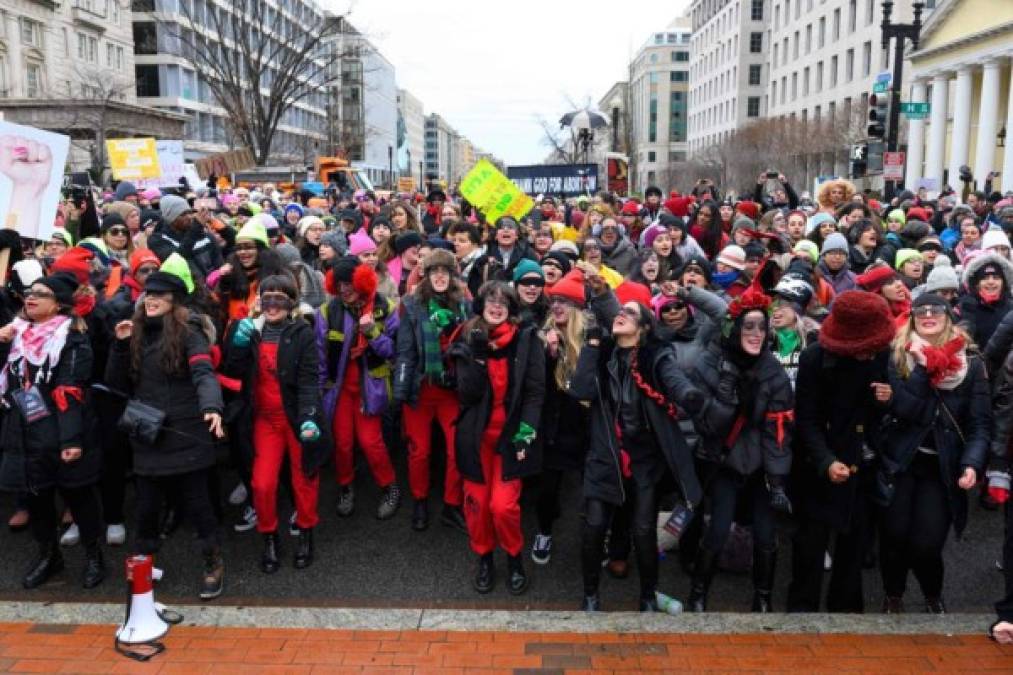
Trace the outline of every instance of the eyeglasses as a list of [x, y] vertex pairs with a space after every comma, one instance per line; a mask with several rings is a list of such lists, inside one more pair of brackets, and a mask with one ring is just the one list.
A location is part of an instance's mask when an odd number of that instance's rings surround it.
[[662, 307], [661, 312], [664, 313], [674, 311], [680, 311], [684, 310], [686, 306], [684, 302], [679, 301], [677, 302], [671, 302], [667, 304]]
[[286, 295], [282, 293], [265, 293], [261, 298], [261, 308], [265, 310], [278, 309], [288, 310], [292, 307], [293, 301]]
[[640, 311], [637, 309], [624, 306], [620, 308], [619, 313], [623, 316], [629, 319], [634, 321], [639, 324], [641, 317]]
[[250, 242], [248, 243], [237, 243], [234, 248], [234, 251], [238, 252], [243, 251], [253, 251], [257, 250], [257, 244]]
[[742, 322], [741, 331], [743, 333], [764, 333], [766, 330], [766, 326], [765, 322], [758, 320], [751, 320]]
[[922, 305], [912, 309], [912, 314], [917, 317], [922, 318], [937, 316], [941, 316], [947, 313], [947, 308], [940, 305]]
[[150, 274], [160, 269], [156, 266], [142, 266], [135, 272], [135, 276], [145, 276]]
[[127, 236], [129, 232], [126, 227], [112, 227], [107, 230], [109, 235], [114, 236]]
[[25, 298], [46, 299], [55, 299], [55, 295], [52, 291], [33, 290], [29, 290], [24, 293]]

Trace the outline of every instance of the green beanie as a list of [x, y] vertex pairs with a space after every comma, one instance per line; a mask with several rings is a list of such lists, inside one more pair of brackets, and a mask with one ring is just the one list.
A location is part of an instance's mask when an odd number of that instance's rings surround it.
[[895, 258], [895, 268], [898, 272], [901, 271], [904, 264], [911, 261], [919, 261], [923, 260], [923, 255], [918, 250], [910, 248], [904, 248], [897, 251]]
[[514, 269], [512, 278], [515, 283], [521, 279], [524, 276], [530, 273], [537, 273], [540, 277], [544, 278], [544, 273], [540, 265], [532, 260], [525, 258], [519, 261]]
[[181, 279], [186, 287], [188, 295], [194, 292], [195, 285], [189, 264], [179, 253], [173, 253], [161, 264], [160, 271], [173, 275]]
[[269, 248], [270, 244], [266, 229], [261, 219], [257, 218], [252, 218], [245, 223], [236, 236], [236, 241], [245, 240], [253, 241], [259, 243], [265, 248]]
[[809, 240], [800, 240], [795, 246], [793, 250], [797, 253], [805, 253], [814, 265], [818, 262], [819, 256], [819, 250], [816, 244]]
[[887, 214], [887, 220], [897, 221], [902, 225], [906, 224], [906, 216], [903, 210], [899, 209], [894, 209]]

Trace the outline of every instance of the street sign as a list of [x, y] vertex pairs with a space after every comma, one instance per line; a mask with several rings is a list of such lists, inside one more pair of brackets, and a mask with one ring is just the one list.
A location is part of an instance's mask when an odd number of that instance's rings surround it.
[[892, 79], [892, 73], [889, 71], [885, 71], [877, 74], [875, 81], [876, 83], [882, 82], [889, 83]]
[[875, 82], [873, 86], [873, 93], [885, 93], [888, 89], [889, 83], [887, 82]]
[[[922, 119], [930, 113], [930, 102], [902, 102], [900, 105], [900, 113], [916, 119]], [[919, 117], [913, 117], [917, 115]]]
[[856, 144], [852, 145], [851, 152], [851, 159], [857, 161], [861, 161], [865, 159], [868, 151], [868, 145], [863, 143], [864, 144]]
[[885, 152], [883, 155], [883, 171], [882, 175], [885, 180], [902, 180], [904, 175], [905, 152]]

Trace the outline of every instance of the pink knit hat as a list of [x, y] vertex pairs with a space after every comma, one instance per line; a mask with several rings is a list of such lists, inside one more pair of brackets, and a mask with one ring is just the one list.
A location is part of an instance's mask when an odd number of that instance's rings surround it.
[[348, 254], [355, 256], [368, 252], [377, 250], [377, 245], [364, 229], [360, 229], [349, 237], [349, 241]]

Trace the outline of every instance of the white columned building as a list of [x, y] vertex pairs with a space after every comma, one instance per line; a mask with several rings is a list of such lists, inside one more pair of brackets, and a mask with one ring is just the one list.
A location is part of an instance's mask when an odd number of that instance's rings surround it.
[[930, 102], [930, 112], [926, 121], [908, 120], [908, 149], [905, 185], [910, 189], [924, 187], [933, 195], [948, 185], [959, 193], [965, 186], [959, 179], [960, 166], [970, 167], [976, 190], [1013, 191], [1013, 152], [1006, 146], [1006, 134], [1013, 131], [1013, 2], [995, 2], [991, 0], [942, 0], [923, 26], [919, 48], [910, 54], [910, 96], [905, 100]]

